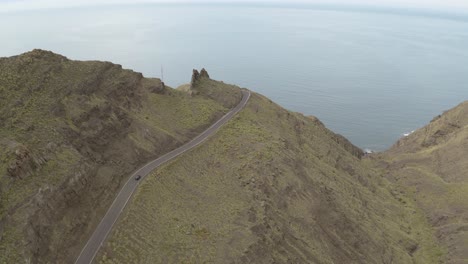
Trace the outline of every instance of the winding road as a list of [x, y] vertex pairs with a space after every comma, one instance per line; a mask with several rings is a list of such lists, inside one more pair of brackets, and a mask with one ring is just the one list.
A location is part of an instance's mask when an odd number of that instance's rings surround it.
[[[227, 123], [230, 119], [244, 108], [250, 97], [250, 91], [242, 89], [242, 93], [243, 97], [240, 103], [202, 133], [189, 142], [174, 150], [150, 162], [134, 172], [122, 188], [105, 215], [99, 224], [76, 260], [75, 264], [90, 264], [94, 259], [101, 246], [112, 229], [117, 220], [139, 184], [149, 173], [162, 164], [173, 159], [178, 156], [190, 150], [203, 142], [212, 135], [223, 125]], [[140, 180], [134, 180], [137, 175], [141, 176]]]

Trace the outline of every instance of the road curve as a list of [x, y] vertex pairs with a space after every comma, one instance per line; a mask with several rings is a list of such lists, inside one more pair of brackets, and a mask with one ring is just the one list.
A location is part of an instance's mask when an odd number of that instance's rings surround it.
[[[149, 173], [162, 164], [190, 150], [200, 144], [217, 131], [221, 126], [225, 124], [235, 115], [244, 108], [250, 97], [250, 92], [247, 90], [242, 90], [242, 99], [240, 103], [202, 133], [189, 142], [174, 150], [150, 162], [134, 172], [126, 183], [122, 188], [105, 215], [99, 224], [76, 260], [75, 264], [90, 264], [93, 260], [107, 236], [134, 192], [138, 186], [140, 181], [144, 179]], [[141, 179], [138, 181], [135, 180], [136, 175], [141, 175]]]

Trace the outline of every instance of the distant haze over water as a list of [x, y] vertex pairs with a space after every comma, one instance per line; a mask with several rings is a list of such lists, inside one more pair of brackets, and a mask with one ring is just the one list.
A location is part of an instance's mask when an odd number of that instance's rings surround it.
[[2, 38], [0, 44], [0, 56], [11, 56], [36, 48], [51, 50], [73, 59], [86, 60], [107, 60], [141, 72], [148, 77], [160, 77], [163, 65], [165, 83], [174, 87], [190, 81], [191, 69], [205, 67], [213, 78], [246, 87], [265, 95], [290, 110], [318, 117], [332, 130], [343, 135], [360, 147], [379, 151], [390, 147], [402, 134], [423, 126], [435, 116], [468, 98], [468, 20], [459, 15], [451, 19], [449, 15], [440, 16], [400, 14], [396, 12], [369, 12], [279, 7], [275, 8], [238, 6], [169, 6], [148, 5], [144, 6], [107, 7], [20, 12], [0, 15]]

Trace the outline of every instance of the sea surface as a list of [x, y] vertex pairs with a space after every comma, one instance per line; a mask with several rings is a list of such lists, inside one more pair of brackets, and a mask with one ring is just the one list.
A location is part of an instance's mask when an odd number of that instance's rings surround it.
[[377, 12], [355, 9], [267, 7], [259, 6], [232, 6], [141, 5], [137, 6], [111, 6], [0, 13], [0, 57], [11, 56], [37, 48], [51, 50], [77, 60], [107, 60], [140, 72], [149, 77], [163, 77], [165, 83], [173, 87], [189, 82], [192, 69], [205, 67], [213, 78], [245, 87], [265, 95], [290, 110], [318, 117], [332, 130], [343, 135], [360, 147], [380, 151], [388, 148], [405, 133], [423, 126], [435, 116], [468, 98], [468, 19], [459, 16], [455, 17], [381, 10]]

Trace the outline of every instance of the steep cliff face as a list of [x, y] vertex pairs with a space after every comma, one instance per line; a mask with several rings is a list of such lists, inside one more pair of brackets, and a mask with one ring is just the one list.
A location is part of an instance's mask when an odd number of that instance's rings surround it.
[[387, 177], [409, 193], [423, 211], [436, 232], [436, 236], [440, 243], [445, 246], [447, 253], [444, 263], [468, 263], [468, 141], [468, 102], [465, 102], [433, 119], [430, 124], [417, 130], [407, 137], [401, 139], [389, 150], [378, 157], [381, 161], [381, 165], [387, 172]]
[[[352, 155], [360, 159], [364, 156], [364, 154], [363, 150], [356, 146], [351, 143], [348, 139], [343, 136], [339, 134], [333, 133], [333, 132], [329, 130], [325, 130], [325, 131], [329, 131], [328, 132], [329, 137], [335, 141], [335, 142]], [[313, 116], [308, 117], [312, 120], [313, 124], [318, 126], [325, 127], [323, 123], [317, 118]]]
[[[193, 97], [167, 87], [158, 79], [148, 79], [137, 73], [108, 62], [86, 61], [74, 61], [48, 51], [36, 50], [18, 56], [0, 59], [0, 187], [0, 262], [13, 263], [71, 263], [113, 198], [120, 185], [135, 168], [189, 140], [229, 110], [222, 101], [217, 101], [203, 92], [210, 92], [209, 87]], [[210, 80], [211, 85], [226, 91], [225, 96], [234, 95], [230, 100], [234, 103], [242, 97], [239, 88]]]
[[327, 129], [318, 119], [287, 111], [261, 95], [253, 94], [246, 108], [209, 140], [199, 147], [160, 169], [144, 181], [98, 258], [103, 263], [186, 263], [402, 263], [437, 263], [440, 252], [433, 240], [432, 233], [424, 219], [416, 210], [411, 201], [384, 178], [371, 159], [361, 157], [363, 152], [343, 138]]

